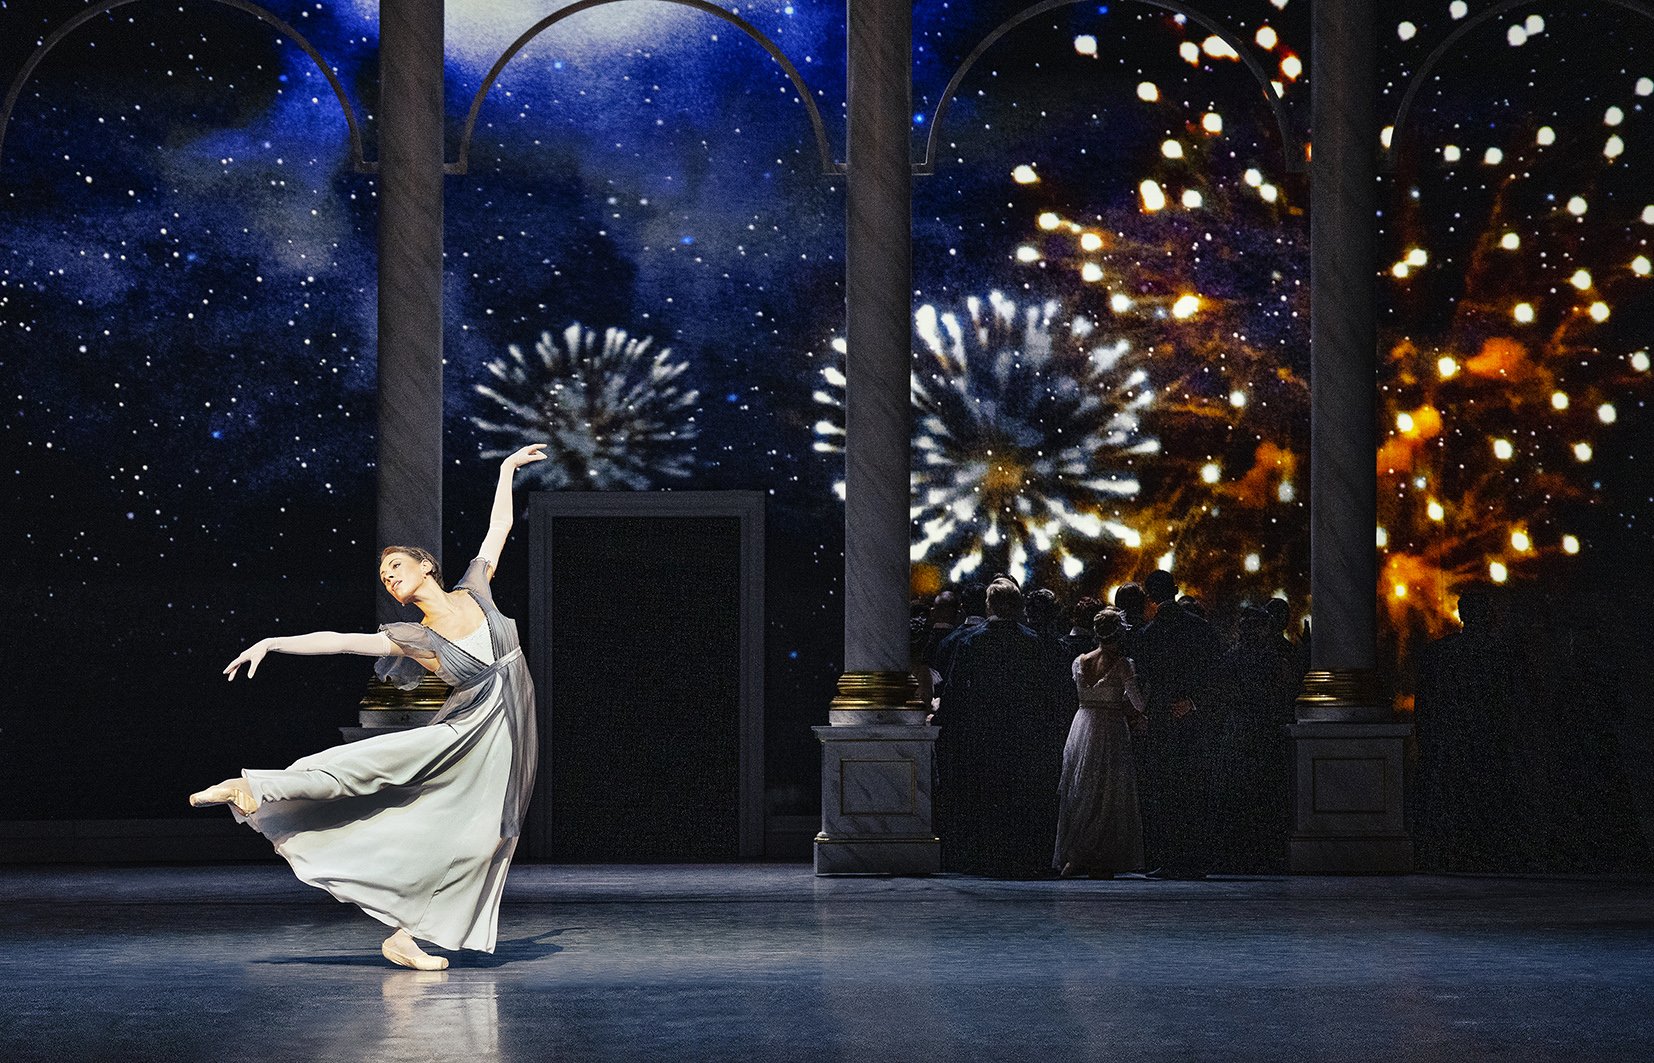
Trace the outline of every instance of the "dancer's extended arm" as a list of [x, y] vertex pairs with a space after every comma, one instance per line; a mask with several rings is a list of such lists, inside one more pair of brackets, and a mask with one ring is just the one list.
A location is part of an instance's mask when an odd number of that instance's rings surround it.
[[487, 561], [486, 577], [491, 580], [497, 567], [501, 551], [514, 521], [513, 479], [515, 470], [523, 465], [546, 459], [543, 451], [545, 443], [530, 445], [520, 449], [502, 461], [491, 513], [489, 530], [477, 554]]
[[274, 652], [303, 655], [318, 655], [346, 653], [373, 656], [404, 655], [403, 649], [383, 633], [342, 633], [330, 631], [319, 631], [301, 635], [265, 638], [244, 651], [224, 669], [227, 679], [233, 681], [240, 666], [244, 663], [248, 665], [248, 679], [253, 677], [259, 664], [267, 653]]

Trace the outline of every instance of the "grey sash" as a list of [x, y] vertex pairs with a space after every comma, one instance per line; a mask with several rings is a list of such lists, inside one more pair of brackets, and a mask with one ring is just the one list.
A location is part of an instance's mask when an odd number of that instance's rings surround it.
[[485, 667], [479, 672], [453, 687], [453, 692], [461, 692], [469, 690], [497, 674], [510, 664], [522, 656], [522, 651], [520, 646]]

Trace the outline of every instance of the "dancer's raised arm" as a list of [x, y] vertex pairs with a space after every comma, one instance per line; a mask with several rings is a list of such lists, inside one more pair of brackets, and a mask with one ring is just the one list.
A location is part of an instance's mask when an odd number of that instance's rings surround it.
[[342, 633], [330, 631], [319, 631], [301, 635], [266, 638], [245, 650], [224, 669], [228, 681], [233, 681], [240, 666], [247, 663], [249, 679], [253, 677], [259, 664], [267, 653], [274, 652], [303, 655], [318, 655], [346, 653], [372, 656], [403, 655], [403, 649], [383, 633]]
[[516, 468], [547, 458], [543, 451], [546, 444], [536, 443], [522, 448], [505, 458], [502, 462], [490, 517], [489, 530], [477, 554], [487, 562], [486, 577], [491, 580], [497, 567], [501, 551], [514, 521], [513, 479]]

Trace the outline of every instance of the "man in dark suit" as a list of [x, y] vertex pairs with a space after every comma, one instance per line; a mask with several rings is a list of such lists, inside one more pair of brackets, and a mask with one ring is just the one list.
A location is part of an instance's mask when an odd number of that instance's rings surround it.
[[944, 590], [936, 596], [923, 627], [914, 639], [912, 659], [913, 670], [918, 683], [918, 698], [924, 705], [931, 706], [933, 697], [939, 692], [939, 671], [935, 665], [936, 648], [959, 625], [959, 602], [957, 594], [950, 590]]
[[1142, 586], [1154, 610], [1137, 639], [1133, 659], [1147, 703], [1149, 727], [1143, 746], [1145, 768], [1143, 802], [1146, 860], [1162, 877], [1203, 878], [1211, 852], [1206, 828], [1210, 818], [1208, 783], [1210, 773], [1212, 706], [1206, 703], [1207, 687], [1218, 653], [1218, 640], [1207, 620], [1178, 604], [1176, 583], [1169, 572], [1154, 570]]
[[1056, 778], [1046, 779], [1051, 725], [1037, 635], [1021, 623], [1023, 597], [1014, 582], [996, 580], [987, 590], [988, 618], [982, 625], [957, 632], [936, 721], [941, 727], [937, 751], [939, 782], [936, 802], [947, 811], [941, 818], [944, 868], [968, 873], [1015, 876], [1032, 875], [1048, 868], [1054, 843]]
[[1517, 664], [1498, 625], [1495, 605], [1496, 587], [1473, 582], [1460, 589], [1457, 606], [1462, 628], [1433, 642], [1420, 656], [1414, 723], [1421, 753], [1415, 831], [1417, 859], [1422, 869], [1463, 872], [1509, 871], [1521, 869], [1505, 846], [1517, 829], [1510, 816], [1516, 800], [1512, 722], [1519, 702]]
[[1215, 734], [1212, 816], [1215, 831], [1210, 850], [1211, 866], [1243, 873], [1285, 873], [1288, 861], [1286, 822], [1291, 795], [1286, 727], [1296, 686], [1288, 688], [1291, 644], [1282, 639], [1278, 624], [1268, 609], [1248, 604], [1240, 607], [1235, 638], [1216, 666], [1207, 699], [1216, 716], [1209, 733]]
[[936, 672], [940, 680], [940, 685], [932, 692], [939, 696], [944, 690], [951, 667], [953, 654], [965, 632], [984, 624], [986, 617], [986, 586], [976, 581], [962, 586], [959, 591], [957, 612], [964, 615], [957, 618], [955, 625], [933, 641], [927, 653], [930, 668]]
[[1139, 638], [1147, 623], [1148, 599], [1141, 585], [1135, 582], [1128, 582], [1115, 589], [1112, 599], [1113, 607], [1123, 612], [1129, 629], [1122, 637], [1121, 648], [1128, 658], [1136, 659]]
[[1097, 647], [1097, 641], [1092, 629], [1093, 622], [1096, 616], [1103, 608], [1103, 602], [1093, 597], [1087, 596], [1079, 599], [1071, 609], [1069, 615], [1070, 627], [1068, 632], [1063, 638], [1064, 651], [1068, 654], [1070, 664], [1075, 658]]

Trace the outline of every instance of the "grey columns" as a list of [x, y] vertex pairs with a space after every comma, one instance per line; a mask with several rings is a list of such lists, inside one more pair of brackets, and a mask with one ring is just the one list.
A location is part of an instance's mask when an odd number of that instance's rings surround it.
[[1311, 574], [1314, 622], [1311, 670], [1298, 704], [1294, 736], [1296, 787], [1291, 862], [1297, 872], [1340, 874], [1407, 871], [1412, 851], [1402, 820], [1402, 743], [1411, 726], [1393, 722], [1376, 683], [1376, 447], [1377, 258], [1377, 0], [1317, 0], [1313, 7], [1312, 75], [1313, 151], [1311, 162]]
[[908, 644], [910, 518], [911, 214], [911, 7], [908, 0], [848, 0], [848, 184], [846, 274], [847, 386], [846, 390], [845, 667], [830, 713], [831, 726], [814, 728], [823, 748], [822, 828], [815, 845], [816, 873], [921, 873], [939, 870], [940, 847], [932, 826], [930, 795], [935, 731], [924, 725], [924, 707], [917, 702]]
[[847, 416], [845, 660], [846, 673], [908, 673], [908, 630], [910, 522], [911, 208], [911, 6], [904, 0], [848, 0], [848, 203], [846, 264]]
[[[444, 129], [443, 122], [444, 0], [388, 0], [380, 6], [379, 214], [378, 335], [378, 467], [377, 536], [380, 543], [422, 546], [440, 556], [442, 545], [442, 328]], [[399, 618], [396, 604], [385, 595], [376, 596], [381, 622]]]
[[1313, 7], [1312, 75], [1313, 149], [1311, 172], [1311, 569], [1313, 624], [1313, 670], [1371, 672], [1375, 663], [1376, 496], [1375, 421], [1377, 324], [1376, 287], [1377, 78], [1376, 0], [1317, 0]]

